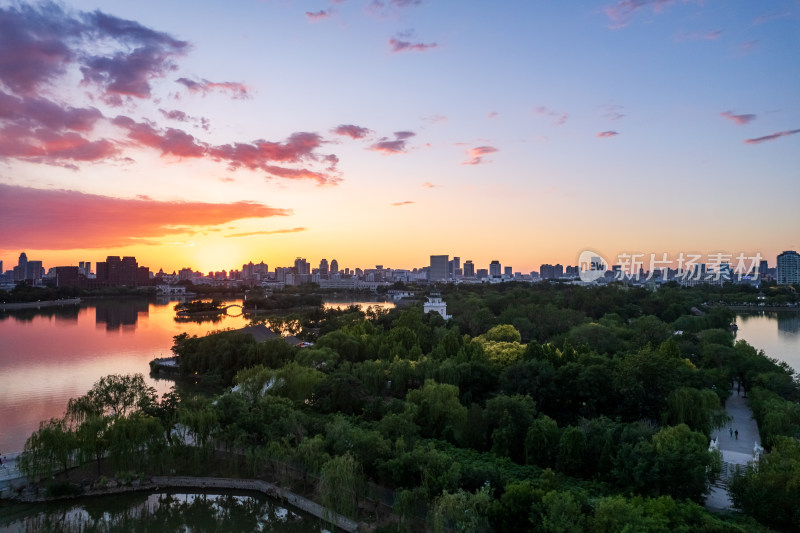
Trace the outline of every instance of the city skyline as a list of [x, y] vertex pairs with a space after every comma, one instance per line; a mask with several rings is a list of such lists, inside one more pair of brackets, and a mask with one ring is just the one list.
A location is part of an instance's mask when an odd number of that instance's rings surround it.
[[793, 204], [800, 191], [800, 103], [795, 92], [800, 83], [800, 5], [790, 0], [765, 4], [679, 1], [459, 4], [457, 9], [440, 3], [402, 0], [294, 3], [241, 2], [235, 8], [212, 2], [110, 4], [87, 0], [63, 3], [0, 3], [0, 259], [10, 266], [21, 251], [52, 267], [111, 256], [134, 256], [143, 264], [170, 271], [189, 266], [208, 273], [259, 260], [289, 266], [300, 251], [362, 268], [380, 263], [406, 269], [425, 266], [431, 253], [459, 253], [480, 269], [497, 259], [524, 274], [544, 264], [576, 265], [581, 251], [592, 250], [612, 261], [620, 253], [759, 254], [773, 262], [782, 251], [799, 249], [800, 213]]
[[[599, 256], [591, 256], [591, 263], [585, 263], [583, 257], [577, 265], [541, 263], [536, 270], [523, 271], [495, 259], [484, 268], [467, 258], [462, 264], [460, 256], [430, 255], [428, 265], [416, 265], [411, 268], [399, 268], [388, 264], [341, 266], [336, 258], [321, 258], [318, 265], [302, 256], [296, 256], [292, 264], [273, 264], [273, 269], [262, 259], [256, 264], [252, 258], [247, 263], [217, 270], [203, 271], [189, 264], [172, 271], [139, 266], [135, 257], [106, 256], [105, 261], [95, 261], [96, 271], [92, 270], [92, 261], [73, 261], [58, 265], [45, 265], [41, 260], [29, 260], [25, 251], [20, 252], [16, 265], [6, 262], [10, 269], [3, 270], [4, 261], [0, 258], [0, 281], [11, 282], [32, 281], [39, 285], [46, 279], [57, 279], [60, 271], [76, 279], [79, 273], [85, 279], [102, 280], [124, 285], [134, 285], [162, 275], [168, 278], [185, 279], [207, 278], [238, 280], [274, 280], [286, 273], [292, 273], [302, 279], [301, 283], [362, 276], [370, 272], [389, 273], [402, 276], [397, 280], [406, 281], [449, 282], [464, 279], [475, 280], [497, 278], [535, 281], [541, 279], [579, 279], [590, 283], [599, 276], [582, 275], [590, 271], [614, 273], [618, 280], [639, 278], [644, 273], [647, 279], [677, 274], [681, 277], [688, 276], [698, 281], [707, 280], [748, 282], [764, 276], [777, 280], [779, 284], [794, 284], [800, 275], [800, 256], [795, 250], [785, 250], [776, 257], [771, 268], [769, 259], [757, 254], [751, 257], [741, 254], [737, 257], [720, 253], [705, 256], [688, 254], [666, 261], [655, 254], [626, 255], [616, 258], [622, 261], [609, 263]], [[406, 279], [404, 273], [414, 275]], [[137, 283], [127, 283], [134, 279]]]

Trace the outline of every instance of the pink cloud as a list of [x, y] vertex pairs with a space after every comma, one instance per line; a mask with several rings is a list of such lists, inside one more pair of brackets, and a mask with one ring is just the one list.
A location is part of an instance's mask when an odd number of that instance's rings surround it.
[[711, 40], [718, 40], [722, 34], [722, 30], [712, 30], [714, 31], [702, 32], [681, 32], [675, 35], [675, 40], [679, 42], [684, 41]]
[[[243, 168], [263, 172], [271, 178], [312, 180], [321, 185], [341, 182], [337, 155], [322, 153], [323, 139], [316, 133], [296, 132], [283, 142], [262, 140], [213, 145], [179, 128], [161, 127], [154, 120], [126, 116], [108, 117], [94, 107], [76, 107], [51, 99], [52, 94], [71, 94], [67, 89], [73, 72], [80, 72], [87, 97], [114, 106], [133, 103], [137, 99], [151, 98], [151, 83], [177, 69], [176, 60], [189, 50], [188, 43], [145, 27], [137, 22], [106, 15], [100, 11], [84, 12], [69, 10], [54, 3], [0, 7], [0, 158], [78, 169], [77, 163], [90, 163], [113, 160], [134, 163], [123, 150], [130, 148], [153, 149], [162, 156], [183, 159], [205, 159], [226, 163], [230, 169]], [[249, 98], [249, 88], [241, 83], [180, 78], [176, 81], [194, 93], [222, 92], [237, 98]], [[203, 117], [193, 117], [180, 110], [159, 109], [160, 117], [208, 130], [210, 121]]]
[[427, 188], [433, 188], [437, 187], [433, 184], [429, 182], [426, 182], [422, 184], [422, 187]]
[[328, 18], [333, 17], [334, 11], [330, 9], [328, 10], [321, 10], [313, 12], [307, 11], [306, 10], [305, 15], [310, 22], [314, 22], [322, 20]]
[[400, 206], [413, 204], [416, 202], [412, 201], [403, 201], [399, 202], [391, 203], [391, 206]]
[[419, 42], [415, 43], [408, 41], [401, 40], [396, 38], [393, 38], [388, 41], [392, 52], [395, 53], [407, 51], [414, 51], [423, 52], [437, 47], [438, 43], [423, 43]]
[[566, 123], [567, 119], [569, 118], [569, 114], [566, 112], [559, 112], [551, 110], [543, 106], [538, 106], [535, 111], [537, 114], [546, 116], [550, 117], [554, 119], [552, 125], [556, 126], [560, 126]]
[[181, 122], [188, 122], [192, 119], [184, 112], [179, 110], [169, 110], [159, 109], [159, 111], [165, 118]]
[[185, 86], [190, 92], [202, 94], [204, 96], [211, 92], [229, 93], [233, 99], [246, 99], [250, 98], [249, 88], [244, 84], [237, 82], [212, 82], [204, 79], [199, 81], [192, 80], [182, 77], [174, 81]]
[[484, 162], [483, 158], [487, 155], [498, 152], [497, 148], [490, 146], [480, 146], [478, 147], [472, 148], [466, 152], [468, 156], [468, 160], [462, 163], [464, 165], [476, 165], [481, 164]]
[[496, 118], [499, 114], [499, 113], [495, 111], [492, 111], [488, 113], [487, 118], [492, 119]]
[[333, 132], [338, 135], [347, 136], [353, 139], [361, 139], [365, 137], [371, 133], [371, 129], [350, 124], [343, 124], [336, 127]]
[[240, 233], [225, 235], [225, 238], [236, 238], [252, 236], [259, 235], [267, 235], [280, 234], [295, 233], [307, 231], [307, 228], [303, 227], [298, 227], [294, 228], [275, 230], [258, 231], [252, 232]]
[[759, 25], [781, 19], [786, 18], [791, 18], [792, 14], [789, 10], [784, 12], [777, 12], [765, 14], [757, 17], [753, 21], [753, 25]]
[[[148, 98], [151, 93], [150, 81], [164, 76], [175, 68], [174, 59], [188, 51], [188, 44], [165, 34], [147, 28], [134, 21], [117, 18], [98, 11], [78, 13], [67, 11], [56, 3], [44, 3], [37, 5], [22, 5], [0, 9], [0, 50], [4, 51], [0, 60], [0, 81], [13, 92], [24, 95], [32, 94], [61, 77], [73, 64], [82, 73], [84, 84], [97, 86], [101, 91], [101, 97], [111, 104], [122, 103], [122, 97]], [[103, 48], [84, 46], [102, 41]]]
[[606, 131], [598, 133], [597, 136], [599, 138], [608, 138], [613, 137], [619, 134], [617, 131], [609, 130], [610, 131]]
[[393, 141], [385, 137], [381, 138], [378, 142], [369, 147], [370, 150], [377, 151], [387, 154], [405, 153], [407, 149], [407, 141], [412, 137], [416, 135], [414, 132], [406, 131], [399, 131], [394, 132], [395, 138]]
[[213, 226], [244, 218], [265, 218], [290, 215], [291, 211], [246, 201], [229, 203], [179, 202], [157, 201], [143, 198], [125, 199], [89, 194], [67, 190], [48, 190], [0, 184], [0, 210], [3, 214], [5, 236], [2, 244], [8, 248], [30, 248], [44, 250], [59, 250], [93, 248], [110, 248], [141, 243], [143, 239], [152, 239], [175, 234], [189, 234], [195, 232], [197, 227]]
[[613, 104], [599, 106], [605, 111], [604, 115], [608, 120], [615, 121], [620, 120], [626, 116], [621, 111], [625, 108], [621, 105]]
[[171, 128], [161, 130], [148, 123], [137, 122], [127, 116], [119, 116], [112, 120], [112, 123], [126, 130], [128, 138], [137, 146], [157, 149], [164, 155], [171, 155], [183, 158], [201, 158], [207, 153], [208, 146], [198, 141], [191, 135], [177, 129]]
[[[614, 29], [618, 29], [629, 25], [633, 18], [642, 10], [649, 7], [653, 13], [657, 14], [663, 11], [666, 6], [676, 3], [676, 0], [621, 0], [614, 4], [607, 6], [604, 11], [610, 22], [610, 28]], [[681, 0], [683, 4], [692, 2], [693, 0]], [[701, 3], [704, 0], [695, 0]]]
[[[320, 154], [316, 151], [324, 142], [318, 134], [305, 132], [293, 133], [284, 143], [259, 140], [249, 143], [239, 143], [213, 146], [199, 141], [189, 134], [174, 128], [160, 129], [149, 123], [137, 122], [127, 116], [119, 116], [112, 120], [114, 124], [126, 130], [129, 141], [139, 147], [156, 149], [164, 156], [169, 155], [181, 158], [204, 158], [227, 163], [231, 170], [242, 168], [257, 171], [263, 171], [271, 176], [295, 180], [304, 179], [315, 181], [320, 185], [332, 185], [339, 182], [340, 178], [332, 173], [337, 173], [338, 157], [333, 154]], [[324, 166], [324, 172], [307, 168], [306, 164], [320, 164]], [[302, 165], [298, 168], [285, 167], [285, 164]]]
[[431, 124], [435, 124], [445, 122], [447, 121], [447, 117], [443, 115], [429, 115], [431, 116], [424, 117], [423, 120]]
[[756, 144], [777, 139], [786, 136], [794, 135], [795, 134], [800, 133], [800, 129], [778, 132], [768, 135], [756, 138], [748, 139], [745, 140], [744, 143], [749, 144]]
[[736, 46], [735, 49], [738, 53], [742, 54], [746, 54], [752, 51], [758, 44], [759, 40], [751, 40], [742, 43]]
[[738, 115], [729, 110], [720, 113], [721, 116], [739, 125], [745, 125], [751, 122], [757, 118], [755, 114], [740, 114]]

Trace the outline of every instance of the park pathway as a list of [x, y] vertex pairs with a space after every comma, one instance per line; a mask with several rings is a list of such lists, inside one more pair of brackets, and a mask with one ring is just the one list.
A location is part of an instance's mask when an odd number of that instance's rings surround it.
[[17, 465], [17, 458], [19, 454], [15, 453], [11, 454], [3, 454], [2, 456], [5, 460], [2, 466], [0, 466], [0, 496], [6, 496], [12, 489], [26, 485], [26, 479], [19, 471]]
[[[732, 503], [727, 490], [727, 481], [736, 469], [744, 468], [748, 463], [754, 459], [754, 448], [761, 445], [761, 440], [758, 428], [743, 392], [737, 392], [738, 384], [734, 383], [731, 395], [725, 405], [726, 413], [731, 417], [731, 421], [724, 427], [712, 434], [712, 438], [716, 438], [722, 455], [723, 469], [719, 482], [711, 487], [711, 491], [706, 500], [706, 508], [723, 510], [732, 508]], [[738, 429], [738, 439], [735, 433]]]

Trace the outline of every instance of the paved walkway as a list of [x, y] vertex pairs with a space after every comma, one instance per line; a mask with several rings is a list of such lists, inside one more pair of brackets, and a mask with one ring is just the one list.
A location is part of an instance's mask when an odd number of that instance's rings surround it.
[[3, 454], [2, 457], [6, 458], [2, 466], [0, 466], [0, 495], [11, 488], [23, 485], [27, 482], [24, 477], [19, 471], [17, 465], [18, 452], [12, 454]]
[[[712, 439], [716, 438], [722, 455], [723, 461], [731, 465], [745, 465], [754, 458], [754, 447], [762, 444], [758, 428], [743, 392], [737, 394], [737, 384], [735, 383], [732, 389], [732, 394], [726, 402], [725, 409], [731, 420], [727, 425], [712, 434]], [[712, 486], [712, 490], [706, 500], [706, 506], [713, 509], [732, 509], [732, 503], [725, 487], [721, 486]], [[738, 429], [738, 439], [735, 433]]]

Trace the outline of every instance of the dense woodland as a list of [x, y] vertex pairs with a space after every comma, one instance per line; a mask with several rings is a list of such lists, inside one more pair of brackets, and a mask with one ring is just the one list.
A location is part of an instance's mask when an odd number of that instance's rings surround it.
[[[420, 305], [380, 311], [314, 309], [297, 317], [302, 336], [315, 342], [312, 348], [296, 349], [279, 339], [258, 343], [249, 335], [227, 330], [200, 338], [179, 335], [172, 350], [180, 357], [182, 373], [219, 385], [220, 394], [174, 392], [158, 400], [140, 376], [108, 376], [84, 396], [71, 401], [63, 418], [46, 422], [27, 442], [21, 465], [31, 474], [45, 475], [78, 462], [99, 464], [104, 457], [118, 471], [145, 473], [181, 471], [202, 476], [211, 457], [222, 452], [244, 459], [230, 466], [240, 476], [258, 475], [268, 461], [303, 473], [306, 489], [330, 509], [369, 521], [365, 502], [377, 499], [392, 506], [396, 519], [383, 530], [486, 531], [743, 531], [800, 530], [800, 384], [791, 370], [731, 335], [732, 312], [713, 303], [732, 297], [732, 289], [664, 287], [654, 291], [617, 285], [588, 288], [564, 284], [513, 284], [442, 287], [451, 320], [423, 313]], [[743, 513], [711, 514], [701, 504], [720, 467], [719, 453], [708, 451], [711, 433], [726, 421], [723, 407], [734, 380], [744, 385], [767, 451], [758, 466], [739, 475], [730, 483], [734, 501]], [[792, 298], [777, 287], [769, 297]]]

